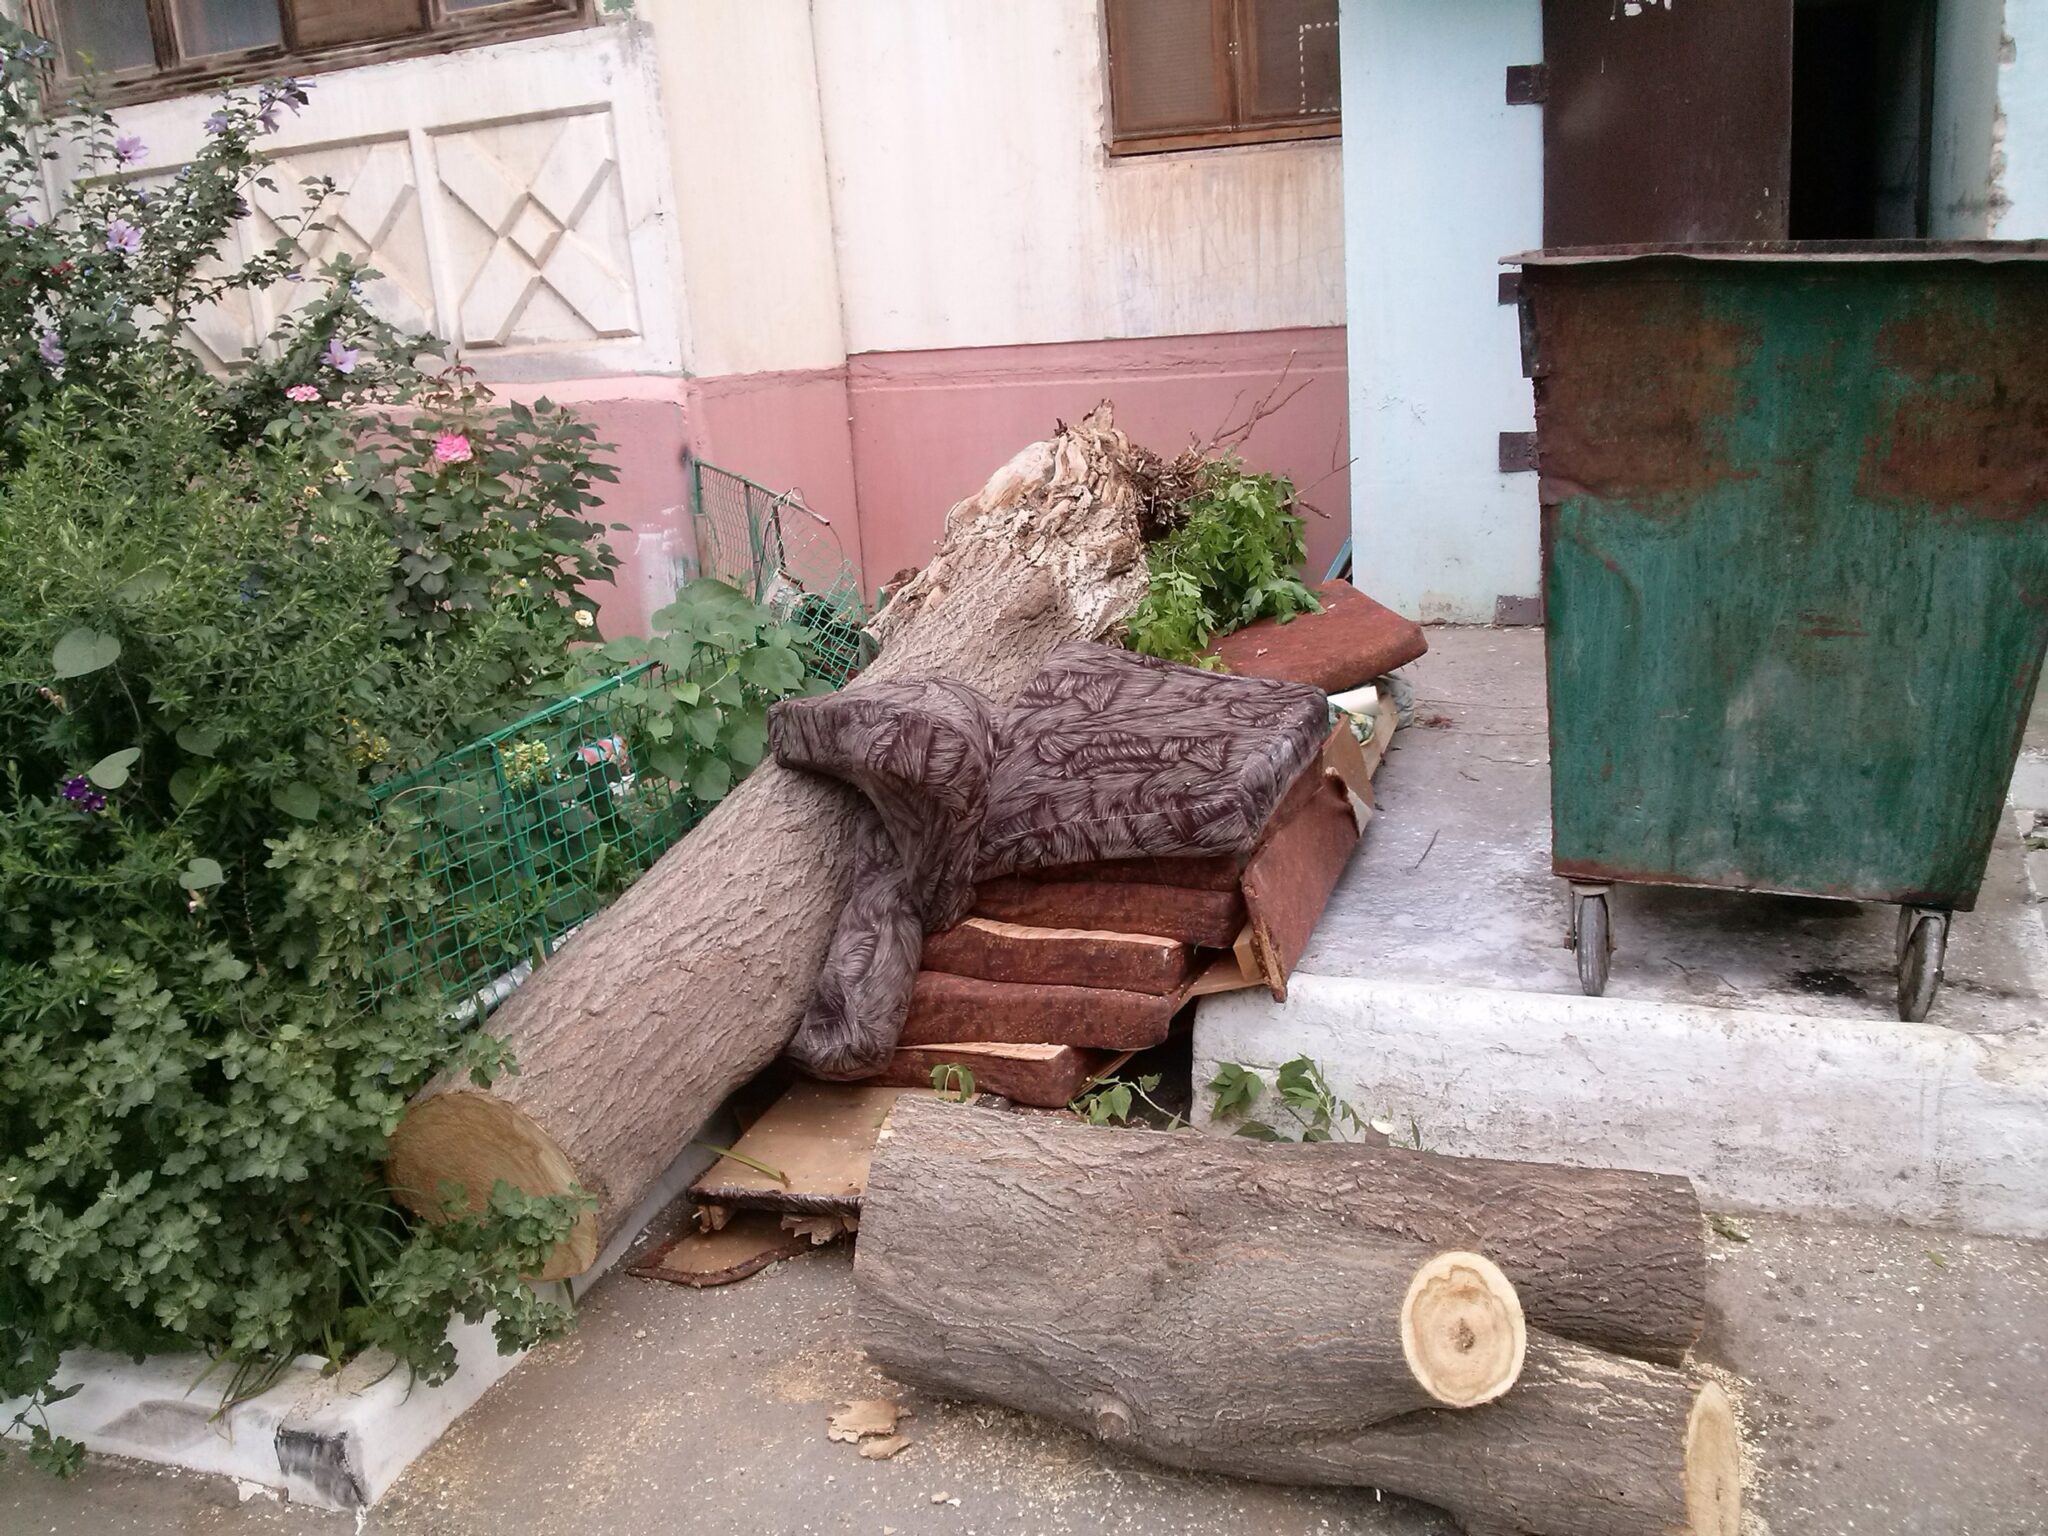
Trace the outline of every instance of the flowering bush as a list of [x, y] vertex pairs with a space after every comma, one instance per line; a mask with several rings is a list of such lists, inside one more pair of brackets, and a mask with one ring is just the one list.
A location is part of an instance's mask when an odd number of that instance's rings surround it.
[[[382, 1149], [408, 1095], [435, 1071], [504, 1071], [500, 1047], [450, 1022], [438, 997], [397, 995], [372, 984], [374, 956], [392, 914], [420, 916], [432, 897], [413, 873], [405, 827], [370, 815], [371, 787], [511, 717], [576, 673], [572, 642], [596, 637], [589, 587], [616, 566], [589, 512], [607, 470], [589, 427], [553, 407], [497, 407], [465, 372], [421, 373], [429, 342], [395, 334], [361, 304], [362, 271], [343, 260], [304, 274], [293, 237], [225, 269], [218, 252], [264, 170], [258, 143], [307, 97], [292, 81], [229, 97], [209, 119], [206, 147], [173, 177], [146, 181], [150, 150], [88, 106], [53, 124], [42, 117], [39, 39], [0, 21], [0, 1060], [0, 1398], [25, 1394], [37, 1458], [61, 1468], [76, 1459], [39, 1424], [64, 1348], [199, 1349], [230, 1363], [229, 1393], [253, 1390], [299, 1353], [384, 1348], [432, 1380], [454, 1368], [445, 1324], [495, 1311], [502, 1344], [528, 1343], [565, 1320], [521, 1284], [576, 1217], [576, 1200], [531, 1200], [501, 1185], [475, 1219], [414, 1228], [380, 1177]], [[304, 302], [226, 378], [210, 374], [179, 342], [197, 309], [238, 290], [299, 283]], [[82, 174], [61, 210], [38, 200], [50, 135], [72, 139]], [[327, 188], [305, 183], [309, 222]]]

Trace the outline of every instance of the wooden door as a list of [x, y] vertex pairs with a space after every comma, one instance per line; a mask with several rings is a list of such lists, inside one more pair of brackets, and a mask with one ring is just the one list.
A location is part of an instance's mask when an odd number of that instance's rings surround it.
[[1544, 245], [1551, 247], [1661, 242], [1710, 242], [1781, 239], [1787, 236], [1791, 155], [1793, 0], [1543, 0], [1543, 44], [1547, 78], [1544, 111]]

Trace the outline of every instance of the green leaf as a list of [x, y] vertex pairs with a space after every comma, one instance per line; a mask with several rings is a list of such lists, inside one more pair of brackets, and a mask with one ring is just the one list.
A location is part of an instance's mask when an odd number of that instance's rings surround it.
[[689, 791], [694, 798], [710, 804], [723, 799], [732, 787], [732, 769], [723, 759], [711, 758], [704, 762], [690, 782]]
[[115, 595], [127, 601], [139, 601], [170, 588], [174, 579], [173, 572], [165, 566], [158, 565], [146, 568], [123, 580], [115, 590]]
[[758, 706], [746, 706], [729, 716], [724, 733], [724, 743], [735, 765], [742, 769], [750, 769], [760, 762], [766, 751], [768, 739], [765, 709]]
[[776, 646], [764, 646], [744, 654], [739, 664], [742, 677], [753, 686], [775, 694], [787, 693], [799, 687], [803, 681], [804, 667], [801, 658], [792, 650]]
[[299, 820], [310, 821], [318, 816], [321, 805], [321, 796], [314, 787], [301, 781], [295, 781], [273, 788], [270, 799], [274, 807], [285, 814]]
[[1212, 1112], [1218, 1116], [1226, 1116], [1247, 1108], [1257, 1100], [1264, 1091], [1265, 1084], [1258, 1074], [1237, 1063], [1222, 1063], [1208, 1084], [1212, 1097]]
[[198, 796], [206, 778], [205, 771], [188, 765], [180, 768], [172, 774], [169, 783], [169, 791], [174, 805], [181, 808], [189, 804]]
[[700, 746], [708, 749], [716, 746], [724, 721], [723, 711], [715, 703], [703, 702], [681, 712], [681, 720], [685, 733]]
[[224, 882], [224, 872], [219, 862], [207, 857], [192, 858], [179, 876], [179, 884], [187, 890], [198, 891], [217, 886]]
[[1260, 1121], [1247, 1121], [1237, 1128], [1235, 1134], [1246, 1138], [1268, 1142], [1278, 1142], [1286, 1139], [1270, 1125]]
[[86, 774], [92, 783], [104, 790], [118, 789], [128, 781], [131, 768], [141, 755], [141, 747], [130, 747], [108, 755], [91, 766]]
[[59, 639], [52, 653], [52, 663], [55, 676], [59, 679], [83, 676], [112, 665], [122, 654], [120, 640], [85, 627], [79, 627], [71, 630]]
[[178, 729], [175, 740], [182, 749], [197, 756], [212, 758], [224, 739], [224, 733], [217, 727], [188, 724]]

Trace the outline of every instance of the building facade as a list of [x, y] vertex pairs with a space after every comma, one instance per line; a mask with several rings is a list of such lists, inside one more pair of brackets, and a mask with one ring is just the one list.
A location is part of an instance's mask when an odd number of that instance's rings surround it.
[[[931, 551], [948, 508], [1019, 447], [1109, 397], [1134, 435], [1168, 451], [1238, 423], [1280, 383], [1289, 400], [1244, 442], [1247, 462], [1293, 475], [1311, 506], [1311, 559], [1324, 563], [1348, 533], [1342, 193], [1336, 100], [1336, 0], [1246, 0], [1243, 10], [1205, 0], [1046, 0], [981, 6], [942, 0], [637, 0], [630, 12], [599, 11], [592, 0], [360, 0], [33, 0], [32, 14], [73, 57], [90, 50], [114, 90], [120, 127], [151, 145], [150, 172], [168, 173], [200, 143], [208, 96], [221, 80], [293, 72], [312, 82], [312, 104], [271, 138], [279, 190], [257, 197], [242, 239], [274, 240], [302, 175], [332, 176], [339, 190], [309, 254], [345, 249], [384, 273], [370, 296], [393, 322], [435, 332], [500, 392], [576, 403], [619, 448], [622, 477], [607, 506], [627, 568], [604, 617], [614, 632], [637, 628], [664, 598], [689, 547], [685, 453], [804, 496], [872, 590]], [[195, 340], [225, 365], [268, 328], [260, 299], [210, 315]], [[1150, 73], [1112, 79], [1111, 29], [1120, 59]]]

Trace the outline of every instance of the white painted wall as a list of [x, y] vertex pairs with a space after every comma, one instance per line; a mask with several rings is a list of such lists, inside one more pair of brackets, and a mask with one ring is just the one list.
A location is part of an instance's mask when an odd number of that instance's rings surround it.
[[1532, 396], [1521, 374], [1517, 312], [1497, 303], [1498, 258], [1541, 245], [1541, 108], [1504, 106], [1504, 70], [1541, 59], [1540, 0], [1342, 0], [1345, 206], [1355, 561], [1360, 580], [1378, 599], [1414, 617], [1461, 622], [1490, 622], [1497, 597], [1539, 591], [1536, 476], [1498, 473], [1498, 434], [1533, 426]]
[[[489, 380], [526, 380], [675, 372], [681, 359], [671, 182], [651, 50], [642, 27], [615, 24], [435, 56], [313, 74], [310, 104], [261, 144], [274, 163], [276, 190], [252, 189], [253, 212], [236, 234], [245, 255], [269, 243], [301, 205], [298, 178], [324, 174], [338, 185], [322, 216], [331, 227], [300, 241], [314, 261], [343, 251], [384, 273], [369, 298], [393, 323], [443, 336]], [[143, 174], [167, 177], [201, 145], [212, 92], [121, 108], [116, 122], [150, 146]], [[268, 293], [237, 296], [198, 320], [194, 339], [222, 362], [234, 360], [289, 307], [310, 297], [302, 286], [281, 284]], [[59, 185], [72, 167], [60, 159], [51, 172]]]
[[639, 9], [653, 38], [675, 191], [684, 286], [688, 299], [687, 367], [699, 376], [834, 367], [845, 357], [809, 0], [644, 0]]
[[2003, 203], [1993, 230], [1999, 238], [2048, 238], [2048, 0], [2005, 0], [2004, 43], [1998, 75], [1998, 103], [2001, 117], [1998, 149], [2003, 161], [2000, 188]]
[[848, 353], [1340, 325], [1344, 320], [1340, 145], [1330, 141], [1111, 159], [1104, 147], [1107, 104], [1100, 0], [1015, 0], [1002, 4], [963, 4], [956, 0], [814, 0], [813, 16]]

